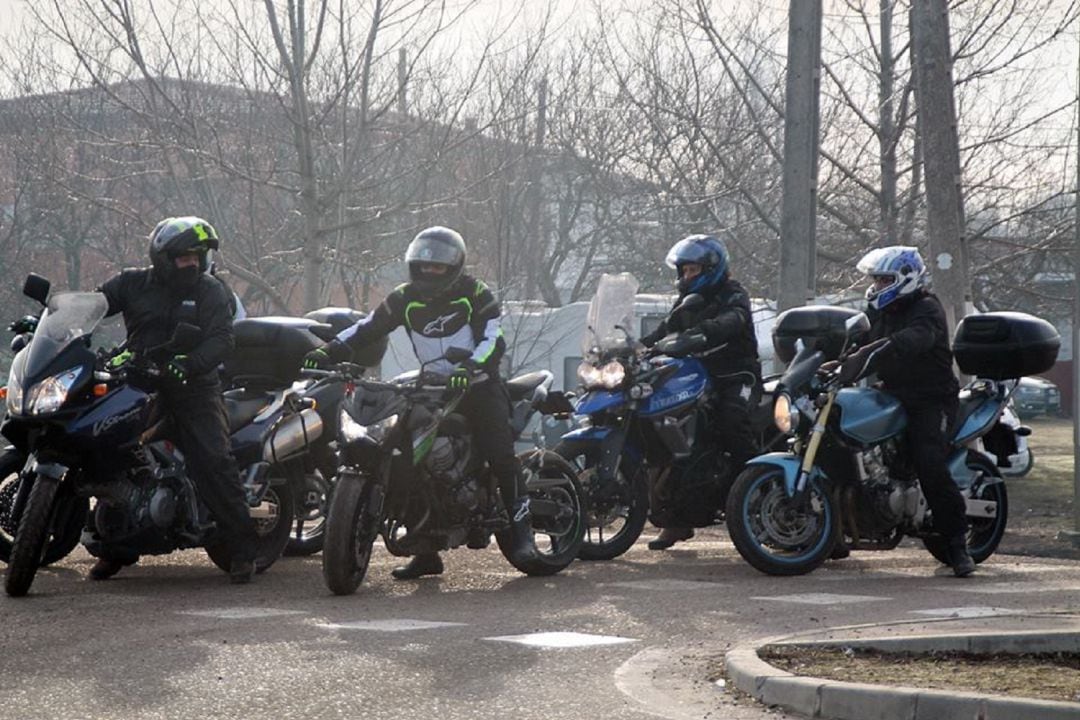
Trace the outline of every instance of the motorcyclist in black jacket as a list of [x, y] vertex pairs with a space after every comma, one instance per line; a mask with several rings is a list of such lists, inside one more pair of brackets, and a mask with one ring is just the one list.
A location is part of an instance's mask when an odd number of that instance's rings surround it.
[[[173, 440], [184, 454], [185, 461], [202, 500], [221, 529], [223, 541], [231, 546], [230, 580], [239, 584], [251, 581], [258, 539], [237, 468], [230, 450], [227, 418], [216, 370], [233, 348], [232, 309], [225, 285], [208, 273], [211, 253], [220, 247], [217, 232], [207, 221], [196, 217], [181, 217], [162, 220], [149, 236], [149, 254], [153, 267], [124, 270], [99, 287], [109, 302], [108, 315], [123, 313], [129, 350], [136, 353], [167, 343], [181, 322], [200, 327], [201, 337], [191, 350], [173, 357], [166, 367], [166, 381], [159, 387], [157, 412], [168, 413]], [[90, 577], [101, 581], [116, 574], [123, 566], [135, 563], [137, 556], [100, 557], [91, 570]]]
[[[418, 360], [429, 371], [448, 375], [448, 386], [467, 391], [459, 408], [474, 429], [473, 443], [497, 479], [513, 526], [514, 554], [524, 561], [536, 552], [529, 519], [528, 497], [524, 491], [521, 465], [514, 452], [510, 418], [510, 399], [498, 365], [505, 351], [499, 304], [485, 284], [465, 273], [466, 247], [462, 236], [452, 229], [436, 226], [425, 229], [415, 236], [404, 253], [411, 281], [398, 287], [366, 318], [340, 333], [335, 339], [305, 356], [304, 367], [315, 368], [349, 359], [353, 348], [361, 348], [385, 338], [396, 327], [405, 326]], [[443, 563], [436, 550], [416, 554], [407, 565], [393, 569], [392, 575], [399, 580], [443, 573]], [[451, 346], [473, 351], [469, 359], [455, 366], [443, 357]]]
[[[676, 270], [679, 295], [672, 313], [650, 334], [641, 339], [648, 348], [670, 333], [696, 331], [703, 333], [713, 351], [702, 359], [711, 376], [713, 417], [720, 419], [712, 428], [719, 447], [728, 453], [738, 466], [758, 454], [758, 441], [752, 430], [750, 419], [750, 405], [760, 397], [761, 371], [749, 297], [743, 286], [730, 276], [728, 252], [723, 242], [713, 235], [692, 235], [676, 243], [667, 254], [666, 264]], [[647, 546], [654, 550], [665, 549], [694, 535], [693, 529], [686, 527], [667, 527]], [[701, 295], [706, 303], [691, 311], [678, 309], [684, 298], [692, 292]]]
[[966, 546], [967, 521], [965, 500], [952, 478], [947, 465], [949, 441], [957, 413], [959, 384], [954, 373], [946, 314], [939, 300], [926, 289], [927, 275], [925, 265], [917, 248], [905, 246], [891, 246], [870, 251], [856, 266], [873, 281], [866, 293], [871, 329], [867, 344], [846, 360], [841, 370], [841, 380], [852, 380], [871, 370], [876, 372], [886, 390], [902, 403], [908, 415], [906, 437], [919, 482], [930, 509], [935, 530], [948, 538], [950, 564], [956, 576], [966, 576], [974, 571], [975, 566]]

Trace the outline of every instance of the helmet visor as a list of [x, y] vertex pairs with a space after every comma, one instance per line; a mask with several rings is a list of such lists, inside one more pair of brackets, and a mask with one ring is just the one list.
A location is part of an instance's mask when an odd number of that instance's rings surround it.
[[891, 248], [879, 248], [869, 252], [859, 260], [856, 267], [858, 271], [865, 275], [895, 275], [894, 271], [888, 268], [889, 261], [894, 254]]
[[673, 246], [667, 255], [665, 261], [668, 267], [675, 269], [685, 263], [695, 263], [705, 267], [715, 261], [715, 252], [703, 243], [688, 238], [680, 241]]
[[460, 249], [449, 243], [437, 238], [421, 237], [413, 240], [407, 248], [405, 259], [407, 263], [427, 263], [443, 265], [454, 267], [462, 265], [464, 261], [464, 256]]

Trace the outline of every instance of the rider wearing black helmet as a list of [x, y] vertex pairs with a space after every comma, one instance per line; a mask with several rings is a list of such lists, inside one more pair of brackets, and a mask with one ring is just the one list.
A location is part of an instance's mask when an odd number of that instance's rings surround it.
[[[510, 400], [498, 366], [505, 349], [498, 302], [484, 283], [465, 273], [466, 245], [459, 232], [435, 225], [422, 231], [410, 242], [405, 255], [411, 281], [396, 288], [368, 317], [340, 333], [336, 339], [305, 356], [304, 367], [315, 368], [350, 358], [353, 348], [360, 348], [382, 339], [398, 326], [405, 326], [418, 359], [430, 371], [448, 374], [449, 386], [467, 390], [459, 409], [475, 428], [484, 428], [473, 435], [475, 446], [499, 482], [501, 493], [513, 523], [514, 554], [525, 561], [535, 553], [520, 463], [514, 453], [509, 413]], [[410, 579], [443, 572], [443, 564], [436, 550], [418, 553], [408, 564], [393, 570], [396, 579]], [[451, 346], [472, 350], [471, 358], [455, 366], [443, 358]], [[473, 381], [478, 374], [486, 376], [482, 381]]]
[[[740, 466], [757, 454], [758, 443], [751, 429], [750, 406], [760, 393], [760, 365], [749, 297], [742, 285], [730, 277], [728, 252], [723, 242], [714, 235], [690, 235], [674, 245], [666, 257], [667, 265], [676, 270], [679, 297], [675, 304], [676, 309], [688, 294], [702, 295], [704, 303], [696, 309], [675, 311], [650, 334], [641, 339], [648, 348], [670, 333], [695, 331], [702, 333], [713, 351], [702, 359], [712, 379], [712, 416], [718, 420], [713, 427], [718, 446], [729, 454], [733, 462]], [[693, 529], [688, 527], [664, 527], [658, 537], [649, 543], [649, 549], [665, 549], [694, 535]]]
[[[226, 414], [216, 370], [233, 348], [232, 311], [225, 286], [209, 273], [212, 252], [220, 248], [217, 233], [209, 223], [198, 217], [183, 217], [163, 219], [150, 234], [148, 251], [153, 267], [123, 270], [100, 287], [109, 304], [108, 314], [123, 313], [129, 349], [135, 353], [167, 343], [180, 323], [195, 325], [201, 330], [198, 342], [184, 354], [176, 354], [165, 368], [170, 382], [161, 384], [158, 409], [170, 415], [172, 438], [182, 450], [202, 500], [222, 529], [223, 541], [231, 544], [232, 560], [230, 575], [232, 582], [249, 582], [253, 576], [257, 536], [230, 447]], [[137, 560], [137, 556], [100, 557], [89, 573], [92, 579], [106, 579]]]

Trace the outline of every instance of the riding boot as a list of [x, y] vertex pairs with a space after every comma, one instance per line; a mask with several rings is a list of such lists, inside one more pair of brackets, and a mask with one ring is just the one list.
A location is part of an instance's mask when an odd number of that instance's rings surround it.
[[511, 555], [514, 561], [518, 563], [530, 562], [538, 558], [534, 539], [531, 519], [530, 498], [524, 490], [524, 479], [522, 473], [500, 481], [500, 488], [505, 504], [509, 509], [511, 541]]
[[105, 580], [115, 576], [123, 567], [134, 565], [138, 560], [138, 555], [130, 557], [125, 555], [120, 557], [99, 557], [96, 562], [89, 571], [89, 579], [97, 581]]
[[975, 564], [968, 551], [965, 534], [958, 534], [949, 538], [948, 554], [949, 564], [951, 566], [956, 577], [965, 577], [971, 574], [975, 571]]
[[647, 547], [651, 550], [663, 550], [671, 547], [678, 542], [688, 540], [694, 536], [694, 529], [686, 527], [669, 527], [662, 528], [658, 537], [648, 543]]
[[437, 552], [425, 552], [414, 555], [406, 565], [394, 568], [391, 573], [394, 578], [400, 580], [416, 579], [425, 576], [443, 574], [444, 566], [440, 556]]

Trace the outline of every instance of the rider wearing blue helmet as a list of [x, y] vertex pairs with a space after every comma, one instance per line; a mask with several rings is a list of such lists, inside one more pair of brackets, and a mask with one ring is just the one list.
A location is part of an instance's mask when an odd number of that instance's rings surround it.
[[953, 480], [947, 465], [949, 439], [957, 411], [959, 386], [952, 367], [953, 360], [945, 311], [937, 297], [928, 291], [926, 268], [918, 249], [907, 246], [891, 246], [870, 251], [858, 262], [857, 269], [872, 280], [866, 294], [871, 322], [870, 344], [846, 360], [841, 374], [852, 381], [872, 368], [883, 382], [884, 388], [902, 402], [908, 414], [907, 438], [914, 466], [932, 515], [935, 529], [949, 540], [949, 560], [955, 574], [963, 577], [976, 569], [966, 547], [967, 520], [965, 500]]
[[[760, 364], [749, 296], [741, 284], [730, 277], [729, 255], [723, 242], [715, 236], [700, 234], [686, 237], [671, 248], [666, 259], [667, 265], [676, 270], [679, 296], [675, 304], [676, 309], [687, 295], [699, 294], [705, 303], [694, 310], [673, 311], [655, 331], [641, 339], [646, 346], [651, 346], [670, 333], [700, 331], [714, 350], [702, 359], [712, 379], [713, 395], [711, 399], [714, 416], [724, 421], [713, 424], [718, 446], [728, 453], [738, 466], [757, 455], [758, 443], [751, 429], [750, 412], [751, 402], [760, 395]], [[693, 536], [693, 529], [686, 527], [666, 527], [649, 545], [650, 550], [664, 549]]]

